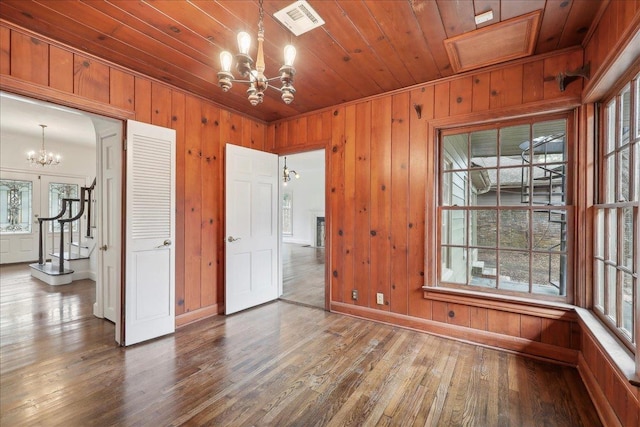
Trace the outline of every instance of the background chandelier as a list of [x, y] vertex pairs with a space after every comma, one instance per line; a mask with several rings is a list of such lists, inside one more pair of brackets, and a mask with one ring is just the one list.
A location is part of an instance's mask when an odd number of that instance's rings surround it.
[[301, 176], [294, 170], [290, 170], [287, 168], [286, 161], [286, 157], [284, 157], [283, 179], [283, 185], [286, 186], [287, 184], [291, 179], [291, 175], [294, 175], [297, 180]]
[[[284, 64], [279, 71], [280, 75], [269, 79], [264, 75], [265, 67], [263, 47], [264, 38], [263, 15], [263, 0], [259, 0], [258, 47], [255, 69], [253, 67], [253, 61], [249, 54], [251, 38], [247, 32], [240, 32], [237, 36], [239, 53], [235, 55], [236, 61], [236, 68], [244, 80], [236, 80], [231, 72], [232, 56], [227, 50], [220, 53], [221, 71], [217, 73], [219, 85], [225, 93], [232, 87], [232, 82], [241, 82], [249, 85], [247, 92], [249, 102], [254, 106], [263, 102], [265, 90], [270, 87], [280, 91], [282, 100], [288, 105], [293, 101], [295, 90], [292, 84], [295, 71], [293, 64], [296, 54], [295, 46], [287, 45], [284, 49]], [[281, 88], [270, 86], [269, 82], [279, 78], [282, 84]]]
[[55, 155], [51, 152], [47, 153], [45, 149], [45, 145], [44, 130], [48, 125], [43, 124], [38, 125], [42, 128], [42, 143], [41, 148], [37, 154], [34, 150], [27, 152], [27, 159], [32, 166], [37, 166], [58, 165], [61, 159], [60, 155]]

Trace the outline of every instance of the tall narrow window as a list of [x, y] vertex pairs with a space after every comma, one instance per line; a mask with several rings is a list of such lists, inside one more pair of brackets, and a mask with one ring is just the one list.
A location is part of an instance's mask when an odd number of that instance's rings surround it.
[[0, 182], [0, 232], [8, 234], [27, 233], [31, 233], [32, 201], [33, 185], [31, 181], [13, 180], [2, 179]]
[[640, 171], [640, 94], [639, 75], [628, 83], [610, 100], [606, 103], [603, 113], [604, 128], [599, 146], [599, 163], [598, 168], [600, 176], [597, 201], [595, 208], [596, 217], [594, 235], [594, 309], [600, 316], [633, 351], [636, 347], [634, 314], [638, 307], [638, 260], [640, 256], [638, 252], [639, 239]]
[[563, 118], [464, 131], [448, 131], [441, 136], [440, 213], [440, 285], [512, 294], [535, 294], [537, 298], [555, 299], [565, 301], [568, 294], [568, 249], [567, 224], [569, 195], [567, 185], [567, 118]]

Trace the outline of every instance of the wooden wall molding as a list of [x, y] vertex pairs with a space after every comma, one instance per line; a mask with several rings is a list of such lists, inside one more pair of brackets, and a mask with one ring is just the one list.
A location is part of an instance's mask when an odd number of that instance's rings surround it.
[[544, 360], [576, 366], [578, 361], [578, 351], [517, 337], [510, 336], [428, 320], [344, 303], [331, 302], [331, 311], [364, 319], [372, 320], [392, 325], [429, 333], [446, 338], [516, 353], [519, 354]]
[[574, 96], [548, 100], [542, 100], [520, 105], [498, 108], [482, 112], [474, 112], [462, 115], [450, 116], [437, 119], [432, 119], [428, 121], [428, 127], [433, 131], [428, 134], [435, 136], [438, 130], [462, 126], [471, 126], [508, 120], [515, 120], [521, 118], [528, 118], [543, 115], [550, 115], [556, 113], [569, 111], [580, 107], [582, 104], [580, 95]]
[[101, 115], [120, 120], [135, 119], [135, 114], [134, 110], [127, 110], [79, 96], [72, 93], [65, 92], [51, 87], [42, 86], [6, 75], [0, 74], [0, 90], [1, 90], [24, 96], [58, 104], [92, 113]]

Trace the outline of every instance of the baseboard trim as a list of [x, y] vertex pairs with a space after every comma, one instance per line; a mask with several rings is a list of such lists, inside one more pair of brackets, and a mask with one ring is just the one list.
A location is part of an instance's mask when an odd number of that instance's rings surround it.
[[218, 303], [213, 305], [209, 306], [188, 312], [175, 317], [176, 329], [181, 327], [204, 319], [215, 316], [219, 314], [218, 309]]
[[365, 319], [428, 333], [445, 338], [452, 339], [468, 343], [511, 352], [547, 361], [564, 364], [575, 367], [578, 362], [578, 351], [517, 337], [510, 336], [423, 319], [349, 304], [331, 302], [330, 311]]
[[594, 375], [588, 365], [581, 352], [579, 356], [577, 369], [582, 380], [587, 390], [601, 421], [605, 426], [618, 427], [622, 427], [622, 425], [605, 395]]

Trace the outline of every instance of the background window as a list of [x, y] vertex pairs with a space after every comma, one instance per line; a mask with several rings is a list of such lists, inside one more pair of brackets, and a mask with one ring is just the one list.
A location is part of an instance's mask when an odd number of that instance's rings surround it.
[[[74, 199], [78, 199], [79, 188], [78, 184], [56, 183], [53, 182], [49, 184], [49, 217], [53, 217], [59, 214], [63, 207], [63, 199], [67, 198]], [[49, 231], [53, 231], [57, 232], [61, 230], [58, 221], [50, 221]], [[79, 203], [76, 202], [71, 204], [71, 217], [78, 213]], [[73, 231], [77, 231], [77, 220], [73, 224]], [[70, 215], [68, 210], [64, 217], [69, 219]]]
[[494, 292], [535, 294], [543, 297], [564, 299], [567, 295], [567, 190], [567, 119], [562, 118], [466, 132], [448, 132], [441, 137], [440, 214], [440, 283], [445, 286], [468, 287]]
[[288, 236], [293, 235], [292, 224], [292, 193], [288, 191], [284, 191], [282, 197], [282, 234]]
[[4, 179], [0, 181], [0, 232], [5, 233], [31, 233], [32, 202], [33, 186], [32, 181], [12, 180], [8, 180]]

